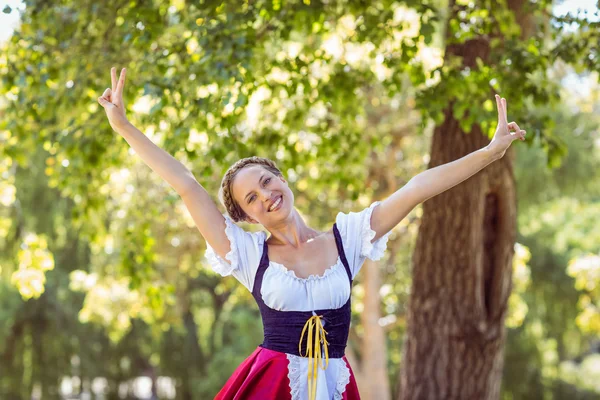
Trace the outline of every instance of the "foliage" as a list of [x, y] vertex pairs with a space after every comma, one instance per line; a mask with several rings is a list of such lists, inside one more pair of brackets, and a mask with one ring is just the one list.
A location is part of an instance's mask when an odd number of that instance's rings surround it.
[[[597, 71], [596, 25], [579, 18], [552, 18], [550, 27], [520, 41], [518, 26], [502, 1], [457, 2], [464, 12], [449, 24], [456, 42], [440, 43], [446, 6], [432, 1], [267, 1], [243, 2], [125, 1], [114, 3], [63, 0], [27, 1], [21, 25], [0, 53], [0, 154], [0, 311], [0, 397], [29, 398], [33, 382], [41, 382], [45, 398], [55, 397], [59, 378], [67, 373], [83, 377], [105, 376], [114, 397], [117, 384], [135, 376], [162, 373], [178, 378], [178, 392], [200, 399], [212, 396], [237, 363], [260, 341], [261, 328], [249, 294], [232, 280], [222, 280], [207, 269], [202, 257], [204, 245], [180, 200], [133, 153], [109, 127], [95, 100], [109, 83], [109, 67], [129, 67], [126, 100], [131, 120], [154, 141], [187, 165], [210, 194], [216, 192], [223, 171], [238, 158], [257, 154], [275, 159], [294, 188], [297, 207], [313, 227], [329, 227], [337, 212], [367, 206], [386, 182], [364, 183], [370, 165], [394, 142], [393, 129], [414, 123], [410, 114], [416, 111], [423, 135], [407, 134], [396, 156], [400, 179], [406, 181], [426, 164], [425, 148], [430, 128], [450, 105], [465, 129], [478, 122], [490, 133], [495, 116], [489, 100], [495, 91], [510, 99], [512, 119], [527, 122], [533, 148], [526, 153], [538, 172], [525, 162], [517, 169], [529, 172], [518, 176], [520, 188], [522, 244], [530, 250], [531, 285], [517, 292], [528, 313], [513, 314], [509, 353], [521, 362], [520, 376], [507, 374], [510, 389], [524, 382], [544, 385], [540, 377], [556, 377], [542, 369], [583, 349], [586, 342], [574, 322], [578, 311], [572, 307], [580, 296], [564, 272], [569, 259], [593, 250], [583, 233], [595, 232], [586, 219], [573, 214], [572, 241], [558, 233], [567, 219], [535, 229], [536, 216], [547, 210], [530, 208], [541, 200], [550, 201], [569, 189], [578, 190], [580, 203], [566, 198], [540, 207], [561, 215], [574, 205], [587, 213], [600, 185], [584, 179], [600, 160], [590, 149], [595, 121], [588, 116], [555, 114], [564, 95], [549, 70], [558, 61]], [[391, 238], [400, 249], [392, 257], [382, 292], [389, 335], [391, 377], [399, 368], [406, 302], [410, 278], [409, 261], [420, 213], [418, 208]], [[465, 69], [457, 60], [442, 64], [444, 47], [464, 42], [483, 32], [490, 34], [490, 59]], [[541, 27], [547, 20], [548, 2], [531, 2]], [[573, 125], [584, 134], [564, 137], [561, 132]], [[579, 23], [580, 31], [566, 32], [565, 25]], [[563, 312], [555, 316], [543, 304]], [[532, 373], [522, 373], [528, 364], [535, 367]], [[494, 39], [501, 32], [506, 40]]]
[[578, 314], [591, 309], [579, 306], [586, 297], [597, 304], [598, 298], [587, 287], [594, 288], [593, 269], [581, 268], [586, 256], [597, 253], [600, 237], [595, 221], [598, 217], [598, 202], [600, 177], [597, 173], [599, 160], [597, 112], [598, 99], [593, 89], [598, 80], [592, 75], [584, 87], [592, 89], [589, 96], [577, 96], [573, 88], [565, 89], [564, 96], [567, 100], [557, 109], [542, 107], [539, 112], [554, 115], [555, 130], [570, 147], [559, 168], [546, 169], [547, 155], [538, 147], [518, 148], [515, 167], [519, 205], [519, 242], [527, 247], [532, 256], [527, 265], [530, 271], [530, 283], [525, 291], [519, 290], [518, 275], [513, 295], [519, 294], [526, 306], [526, 315], [521, 326], [509, 325], [504, 374], [504, 398], [572, 398], [581, 399], [594, 398], [593, 358], [586, 360], [586, 354], [591, 355], [597, 346], [598, 330], [589, 330], [594, 324], [581, 324], [588, 319]]

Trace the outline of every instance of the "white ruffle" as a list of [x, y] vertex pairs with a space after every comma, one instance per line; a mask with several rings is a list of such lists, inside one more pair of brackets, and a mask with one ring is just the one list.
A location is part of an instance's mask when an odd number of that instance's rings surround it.
[[300, 395], [301, 385], [301, 375], [300, 358], [291, 354], [286, 353], [287, 358], [289, 362], [288, 367], [288, 377], [290, 384], [290, 391], [292, 400], [299, 399]]
[[347, 366], [344, 360], [342, 358], [339, 363], [339, 373], [336, 384], [336, 391], [334, 396], [334, 400], [343, 400], [343, 394], [345, 391], [346, 387], [350, 381], [350, 371]]
[[391, 231], [387, 233], [375, 242], [371, 243], [372, 239], [376, 236], [376, 232], [371, 229], [371, 216], [374, 209], [381, 202], [377, 201], [370, 205], [368, 209], [365, 210], [361, 225], [361, 255], [370, 259], [376, 261], [382, 258], [387, 247], [387, 244]]
[[223, 214], [226, 224], [225, 232], [230, 244], [230, 251], [224, 256], [229, 263], [217, 254], [215, 252], [213, 248], [207, 243], [207, 247], [205, 255], [213, 271], [223, 276], [231, 275], [233, 271], [239, 267], [239, 256], [237, 244], [234, 238], [234, 231], [235, 224], [227, 214]]
[[309, 275], [307, 278], [302, 278], [297, 276], [294, 271], [287, 268], [282, 264], [270, 260], [270, 266], [274, 267], [282, 272], [286, 275], [294, 279], [299, 281], [304, 282], [315, 280], [319, 280], [324, 279], [332, 273], [338, 268], [344, 266], [339, 255], [335, 264], [327, 268], [322, 275], [314, 274]]
[[341, 262], [326, 270], [321, 276], [315, 275], [305, 278], [301, 278], [280, 264], [271, 262], [265, 272], [260, 290], [263, 300], [268, 307], [280, 311], [308, 311], [324, 309], [334, 309], [342, 307], [349, 299], [351, 292], [350, 283], [344, 266]]

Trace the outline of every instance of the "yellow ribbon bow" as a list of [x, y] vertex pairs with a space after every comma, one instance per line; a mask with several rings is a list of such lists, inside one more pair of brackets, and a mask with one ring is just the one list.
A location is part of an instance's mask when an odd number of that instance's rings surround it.
[[[328, 343], [326, 339], [327, 332], [324, 329], [321, 320], [322, 316], [314, 315], [305, 323], [299, 344], [299, 352], [300, 356], [309, 358], [308, 363], [308, 380], [309, 400], [314, 400], [316, 397], [317, 369], [319, 366], [324, 370], [327, 368], [329, 360], [328, 353]], [[301, 348], [303, 337], [308, 328], [307, 347], [307, 354], [303, 356]], [[325, 365], [323, 365], [321, 347], [321, 343], [323, 343], [322, 348], [325, 355]], [[313, 346], [313, 336], [315, 336], [314, 347]], [[313, 332], [316, 327], [315, 335], [313, 335]]]

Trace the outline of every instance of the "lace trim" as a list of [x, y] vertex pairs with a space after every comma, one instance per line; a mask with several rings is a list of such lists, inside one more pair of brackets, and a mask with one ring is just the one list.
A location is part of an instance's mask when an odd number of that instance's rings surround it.
[[[289, 364], [288, 365], [288, 376], [291, 396], [291, 400], [299, 400], [302, 386], [303, 378], [301, 371], [301, 357], [286, 353]], [[341, 359], [335, 359], [338, 363], [338, 375], [336, 383], [336, 387], [333, 400], [341, 400], [348, 384], [349, 384], [351, 375], [344, 359], [340, 358]]]
[[291, 354], [286, 353], [287, 358], [289, 362], [288, 369], [288, 377], [290, 384], [290, 389], [291, 399], [295, 400], [299, 399], [300, 395], [301, 383], [301, 377], [300, 358]]
[[334, 400], [343, 400], [343, 394], [347, 386], [350, 381], [350, 371], [346, 364], [345, 360], [343, 358], [339, 360], [339, 373], [336, 385], [336, 391], [334, 396]]
[[361, 255], [367, 257], [372, 260], [376, 261], [382, 258], [387, 247], [387, 244], [391, 231], [387, 233], [376, 241], [375, 243], [370, 243], [377, 233], [371, 229], [371, 216], [374, 209], [381, 202], [376, 201], [367, 209], [362, 219], [361, 234], [361, 239], [362, 243], [361, 250]]
[[336, 264], [333, 265], [326, 269], [322, 275], [314, 274], [309, 275], [307, 278], [302, 278], [297, 276], [294, 271], [287, 268], [282, 264], [270, 260], [270, 264], [280, 271], [296, 280], [304, 282], [314, 280], [319, 280], [325, 278], [332, 273], [341, 265], [343, 265], [340, 256], [338, 256]]
[[235, 225], [231, 218], [225, 214], [223, 214], [226, 224], [225, 233], [230, 242], [230, 250], [224, 257], [231, 263], [229, 263], [217, 254], [215, 252], [213, 248], [207, 243], [207, 247], [205, 255], [213, 271], [223, 276], [231, 275], [232, 272], [237, 269], [239, 265], [238, 263], [239, 257], [237, 245], [234, 239], [234, 233]]

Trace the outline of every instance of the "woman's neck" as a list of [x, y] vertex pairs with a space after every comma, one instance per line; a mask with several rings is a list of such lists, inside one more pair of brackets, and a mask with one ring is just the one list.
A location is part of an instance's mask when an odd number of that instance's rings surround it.
[[303, 219], [295, 208], [289, 218], [284, 221], [279, 225], [271, 226], [267, 228], [271, 235], [268, 240], [268, 245], [285, 246], [291, 246], [298, 249], [303, 244], [322, 233], [309, 227], [308, 227]]

